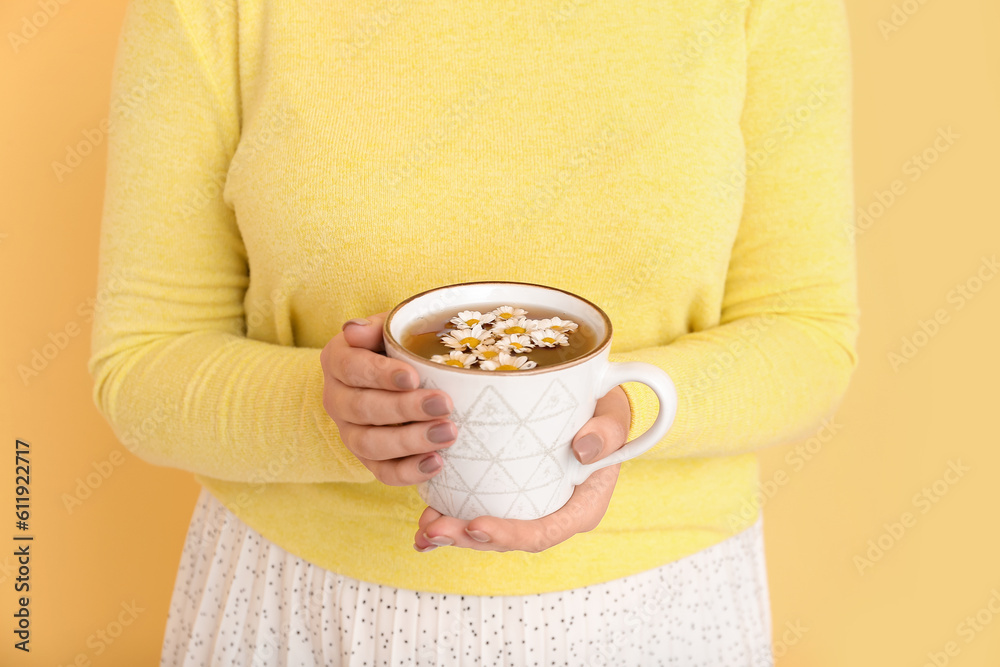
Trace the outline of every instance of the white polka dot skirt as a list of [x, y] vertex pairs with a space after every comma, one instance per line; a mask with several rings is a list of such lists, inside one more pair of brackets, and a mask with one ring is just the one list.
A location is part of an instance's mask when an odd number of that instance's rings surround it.
[[694, 554], [649, 571], [582, 588], [523, 596], [477, 596], [413, 591], [364, 582], [323, 569], [283, 550], [245, 524], [203, 488], [186, 539], [170, 606], [160, 666], [200, 666], [305, 667], [337, 665], [353, 667], [472, 665], [529, 667], [572, 666], [772, 667], [770, 603], [764, 557], [762, 521], [734, 536]]

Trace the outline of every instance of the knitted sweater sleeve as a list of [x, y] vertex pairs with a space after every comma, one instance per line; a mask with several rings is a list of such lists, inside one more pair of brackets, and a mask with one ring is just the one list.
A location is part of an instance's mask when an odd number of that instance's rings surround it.
[[[750, 0], [746, 23], [746, 94], [741, 120], [746, 159], [744, 209], [728, 267], [719, 325], [687, 333], [663, 345], [611, 354], [612, 361], [645, 361], [668, 371], [677, 387], [678, 409], [673, 427], [642, 459], [736, 455], [805, 437], [839, 406], [857, 363], [856, 341], [859, 313], [856, 292], [856, 258], [852, 232], [853, 190], [851, 128], [851, 64], [848, 26], [843, 0]], [[626, 383], [623, 387], [633, 408], [629, 440], [650, 428], [658, 410], [657, 398], [644, 384]]]
[[106, 188], [99, 249], [98, 302], [92, 326], [92, 346], [88, 369], [93, 379], [93, 400], [123, 444], [146, 462], [187, 470], [219, 479], [246, 482], [289, 482], [374, 481], [374, 477], [344, 445], [335, 424], [323, 408], [320, 349], [278, 345], [248, 338], [244, 333], [244, 295], [249, 284], [249, 263], [234, 212], [224, 197], [225, 177], [239, 140], [241, 117], [236, 9], [224, 0], [201, 2], [182, 0], [132, 0], [120, 36], [113, 77]]

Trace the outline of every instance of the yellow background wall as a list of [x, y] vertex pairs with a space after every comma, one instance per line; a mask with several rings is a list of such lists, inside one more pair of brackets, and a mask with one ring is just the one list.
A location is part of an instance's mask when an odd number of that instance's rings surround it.
[[[859, 215], [857, 229], [862, 309], [861, 365], [835, 421], [808, 440], [763, 453], [762, 490], [778, 664], [782, 666], [937, 665], [1000, 665], [1000, 432], [996, 426], [1000, 408], [1000, 276], [983, 261], [1000, 255], [998, 159], [1000, 107], [1000, 3], [992, 0], [846, 0], [854, 45], [856, 192]], [[176, 567], [198, 487], [189, 474], [149, 465], [127, 452], [92, 405], [86, 364], [96, 281], [97, 244], [106, 163], [102, 120], [108, 116], [110, 73], [126, 0], [4, 0], [0, 6], [0, 194], [0, 308], [2, 319], [0, 422], [0, 503], [0, 652], [0, 665], [156, 665]], [[14, 458], [15, 437], [31, 445], [31, 653], [14, 651]], [[39, 373], [22, 378], [17, 367], [30, 367], [36, 351]], [[81, 502], [67, 507], [64, 498], [75, 493]], [[80, 159], [66, 158], [73, 146]]]

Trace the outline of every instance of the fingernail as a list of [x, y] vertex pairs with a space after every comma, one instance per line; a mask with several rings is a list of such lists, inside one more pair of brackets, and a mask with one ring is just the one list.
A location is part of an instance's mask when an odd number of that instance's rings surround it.
[[423, 410], [430, 416], [442, 416], [450, 413], [449, 409], [447, 405], [447, 402], [443, 396], [437, 395], [426, 399], [423, 403]]
[[577, 454], [580, 461], [585, 464], [589, 463], [597, 457], [602, 448], [602, 440], [599, 435], [592, 433], [586, 435], [573, 445], [573, 448]]
[[428, 474], [435, 472], [440, 469], [441, 465], [439, 458], [433, 455], [424, 458], [418, 465], [418, 469], [423, 473]]
[[481, 531], [477, 530], [470, 530], [466, 528], [465, 530], [468, 535], [474, 539], [479, 542], [488, 542], [490, 539], [488, 535]]
[[409, 390], [417, 388], [411, 374], [403, 370], [398, 370], [393, 375], [393, 383], [399, 388]]
[[429, 537], [424, 532], [424, 537], [433, 544], [439, 546], [449, 546], [454, 544], [454, 541], [450, 538], [445, 536], [441, 536]]
[[454, 439], [454, 433], [451, 422], [447, 422], [437, 424], [429, 428], [427, 432], [427, 437], [430, 442], [435, 443], [443, 443]]
[[343, 324], [342, 329], [346, 329], [347, 325], [354, 324], [362, 326], [366, 326], [371, 324], [370, 320], [364, 319], [351, 319]]
[[422, 549], [417, 546], [415, 542], [413, 546], [416, 551], [423, 553], [428, 552], [432, 550], [437, 548], [437, 545], [432, 545]]

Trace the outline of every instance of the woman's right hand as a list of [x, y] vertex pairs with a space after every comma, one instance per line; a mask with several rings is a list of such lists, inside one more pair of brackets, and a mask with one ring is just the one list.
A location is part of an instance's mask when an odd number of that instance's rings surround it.
[[341, 438], [349, 450], [383, 483], [394, 486], [417, 484], [434, 476], [442, 466], [442, 458], [434, 451], [450, 446], [457, 436], [457, 426], [447, 418], [454, 408], [450, 398], [442, 389], [418, 389], [419, 375], [409, 363], [385, 355], [382, 330], [387, 311], [359, 320], [351, 320], [344, 324], [342, 332], [332, 338], [322, 350], [320, 358], [324, 373], [324, 408], [338, 426]]

